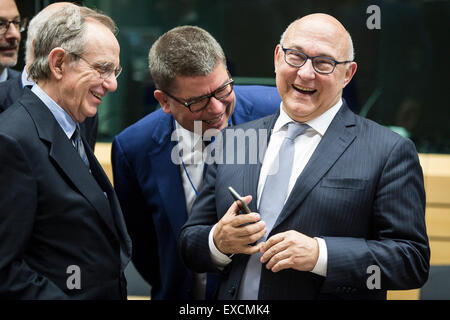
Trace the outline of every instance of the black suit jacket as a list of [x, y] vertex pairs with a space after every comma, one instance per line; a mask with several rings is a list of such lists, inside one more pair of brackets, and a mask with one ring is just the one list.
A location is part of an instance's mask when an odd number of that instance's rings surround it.
[[[295, 230], [311, 237], [323, 237], [327, 247], [327, 275], [323, 277], [312, 273], [288, 269], [273, 273], [261, 264], [261, 278], [258, 299], [385, 299], [387, 290], [419, 288], [424, 284], [428, 277], [430, 253], [424, 218], [425, 198], [422, 172], [416, 150], [412, 142], [373, 122], [353, 114], [344, 103], [327, 130], [295, 184], [268, 237], [289, 230]], [[180, 233], [179, 244], [183, 260], [187, 266], [198, 272], [220, 272], [223, 277], [218, 294], [218, 299], [236, 299], [244, 270], [249, 256], [242, 254], [233, 255], [231, 262], [223, 271], [219, 271], [210, 258], [208, 243], [208, 236], [212, 227], [225, 213], [234, 201], [226, 188], [232, 185], [240, 195], [253, 195], [249, 206], [252, 211], [257, 212], [257, 189], [261, 166], [261, 161], [254, 164], [227, 164], [209, 165], [202, 189], [193, 206], [191, 215]], [[279, 115], [275, 115], [227, 129], [223, 136], [232, 137], [234, 129], [262, 129], [263, 134], [273, 127]], [[372, 272], [370, 266], [380, 267], [381, 286], [377, 290], [366, 285]], [[235, 156], [245, 151], [247, 160], [251, 149], [244, 144], [240, 144], [237, 151], [233, 149], [225, 150], [223, 160], [233, 151]], [[263, 159], [266, 143], [261, 140], [253, 144], [259, 147], [258, 156]], [[259, 139], [267, 137], [262, 134]]]
[[[9, 107], [22, 96], [24, 92], [21, 79], [21, 73], [14, 71], [19, 74], [17, 76], [11, 75], [11, 69], [9, 69], [8, 75], [14, 76], [12, 77], [8, 76], [8, 80], [0, 83], [0, 113], [7, 109]], [[94, 150], [97, 137], [98, 127], [98, 113], [93, 118], [87, 118], [84, 122], [80, 124], [81, 135], [85, 138], [92, 149]]]
[[[126, 285], [124, 270], [131, 256], [131, 242], [126, 229], [119, 203], [113, 188], [89, 146], [85, 147], [90, 164], [91, 173], [49, 110], [27, 87], [22, 98], [0, 115], [0, 299], [121, 299], [126, 298]], [[74, 280], [73, 266], [78, 267], [81, 287], [73, 289], [70, 285]]]

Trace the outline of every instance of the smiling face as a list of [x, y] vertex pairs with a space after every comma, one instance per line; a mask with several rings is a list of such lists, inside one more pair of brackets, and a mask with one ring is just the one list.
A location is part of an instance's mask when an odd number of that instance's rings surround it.
[[[19, 46], [21, 35], [18, 29], [11, 23], [7, 31], [2, 35], [0, 35], [0, 73], [3, 72], [4, 68], [9, 67], [16, 65]], [[11, 21], [20, 20], [20, 15], [16, 6], [15, 2], [12, 0], [2, 0], [0, 3], [0, 19], [4, 22]]]
[[91, 65], [112, 64], [116, 69], [119, 65], [119, 59], [120, 47], [115, 37], [111, 31], [103, 25], [97, 22], [88, 22], [86, 32], [87, 37], [86, 50], [81, 59], [75, 61], [71, 60], [70, 54], [66, 54], [64, 58], [64, 67], [62, 72], [62, 76], [58, 84], [58, 92], [55, 100], [76, 122], [80, 122], [84, 121], [86, 117], [93, 117], [97, 112], [97, 108], [101, 103], [103, 97], [109, 92], [114, 92], [117, 88], [117, 82], [114, 73], [105, 79], [102, 79], [99, 74]]
[[[209, 129], [214, 129], [221, 130], [228, 125], [228, 121], [234, 111], [235, 101], [235, 96], [234, 91], [228, 96], [220, 101], [211, 96], [208, 106], [199, 112], [195, 113], [190, 112], [185, 106], [169, 97], [160, 90], [155, 90], [155, 98], [159, 101], [164, 112], [172, 114], [179, 124], [188, 130], [194, 131], [194, 121], [202, 121], [202, 133]], [[198, 76], [190, 77], [176, 76], [173, 88], [177, 89], [169, 93], [173, 96], [184, 101], [188, 101], [193, 98], [202, 96], [210, 93], [221, 87], [230, 79], [226, 68], [221, 62], [211, 73], [206, 76]]]
[[[356, 63], [342, 64], [337, 65], [332, 74], [319, 74], [313, 68], [311, 60], [309, 60], [300, 68], [293, 67], [287, 64], [284, 59], [284, 53], [280, 45], [277, 45], [274, 56], [277, 87], [283, 102], [283, 107], [286, 113], [293, 119], [299, 122], [304, 122], [315, 118], [329, 109], [338, 102], [342, 95], [342, 90], [350, 81], [356, 70]], [[282, 45], [286, 48], [299, 50], [311, 57], [320, 56], [328, 57], [338, 61], [348, 60], [349, 52], [349, 40], [345, 29], [337, 20], [330, 16], [321, 14], [313, 14], [305, 17], [293, 23], [286, 32]]]

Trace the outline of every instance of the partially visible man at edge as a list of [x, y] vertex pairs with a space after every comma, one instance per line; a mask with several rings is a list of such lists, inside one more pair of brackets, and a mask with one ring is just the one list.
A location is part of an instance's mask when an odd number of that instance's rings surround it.
[[20, 73], [17, 71], [10, 68], [15, 66], [17, 62], [20, 41], [21, 39], [21, 31], [23, 31], [26, 24], [26, 20], [21, 18], [21, 17], [14, 0], [2, 0], [0, 3], [0, 83], [9, 79], [13, 79], [19, 77]]

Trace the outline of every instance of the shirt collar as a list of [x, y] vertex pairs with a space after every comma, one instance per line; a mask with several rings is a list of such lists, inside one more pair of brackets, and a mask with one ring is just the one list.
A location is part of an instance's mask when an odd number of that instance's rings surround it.
[[25, 67], [24, 68], [21, 75], [22, 87], [24, 88], [26, 86], [32, 86], [36, 83], [34, 81], [30, 79]]
[[70, 140], [75, 130], [76, 126], [75, 122], [66, 111], [62, 108], [51, 98], [35, 83], [32, 88], [31, 91], [38, 96], [38, 97], [48, 108], [52, 113], [58, 123], [65, 133]]
[[187, 164], [192, 163], [193, 159], [199, 156], [195, 154], [199, 152], [202, 154], [203, 142], [203, 137], [199, 134], [186, 129], [183, 127], [175, 120], [175, 124], [177, 137], [178, 141], [178, 149], [179, 151], [183, 150], [181, 157], [183, 161]]
[[8, 76], [8, 68], [5, 68], [3, 72], [0, 75], [0, 82], [6, 81]]
[[[342, 105], [343, 103], [341, 98], [336, 104], [326, 111], [317, 117], [313, 119], [306, 122], [309, 126], [322, 136], [323, 136], [337, 113]], [[293, 121], [284, 110], [282, 106], [283, 102], [281, 102], [280, 107], [280, 114], [274, 126], [273, 132], [279, 131], [288, 123]]]

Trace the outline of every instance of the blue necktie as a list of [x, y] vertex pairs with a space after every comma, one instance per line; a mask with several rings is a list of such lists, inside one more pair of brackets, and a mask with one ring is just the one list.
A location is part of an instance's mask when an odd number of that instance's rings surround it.
[[[284, 205], [286, 199], [292, 168], [295, 150], [295, 138], [303, 133], [309, 127], [308, 125], [290, 121], [286, 135], [275, 160], [271, 167], [263, 188], [259, 207], [259, 211], [261, 218], [266, 224], [267, 231], [264, 237], [257, 242], [265, 241], [280, 213]], [[252, 255], [249, 259], [241, 281], [238, 298], [246, 300], [258, 300], [259, 285], [262, 265], [260, 261], [261, 255], [259, 252]]]
[[80, 134], [80, 130], [79, 125], [78, 123], [76, 126], [75, 132], [73, 134], [71, 139], [74, 146], [81, 158], [86, 165], [88, 167], [89, 167], [89, 163], [84, 147]]

